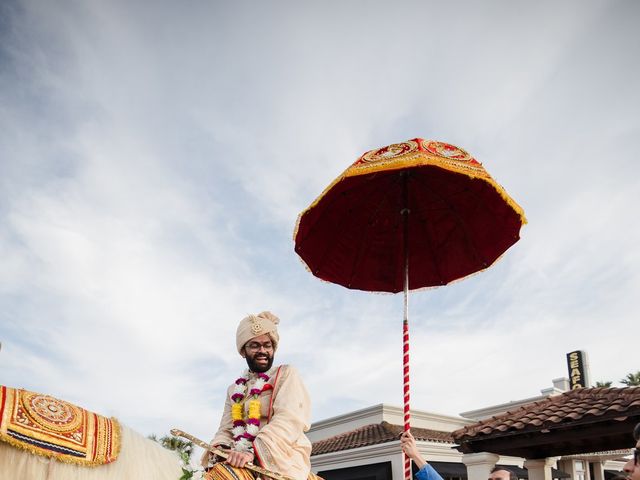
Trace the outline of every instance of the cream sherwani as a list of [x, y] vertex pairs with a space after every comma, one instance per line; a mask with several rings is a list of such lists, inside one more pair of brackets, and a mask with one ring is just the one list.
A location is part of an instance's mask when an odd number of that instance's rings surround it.
[[[270, 378], [259, 397], [261, 405], [261, 422], [260, 429], [253, 444], [256, 458], [255, 462], [268, 469], [291, 477], [297, 480], [306, 480], [310, 471], [310, 462], [311, 444], [304, 433], [310, 428], [310, 398], [299, 374], [295, 368], [288, 365], [274, 367], [267, 373]], [[222, 444], [233, 445], [231, 406], [234, 403], [230, 396], [234, 393], [234, 383], [227, 391], [224, 411], [219, 428], [211, 444]], [[248, 393], [258, 378], [251, 372], [247, 386]], [[247, 416], [249, 402], [245, 402], [244, 407]]]

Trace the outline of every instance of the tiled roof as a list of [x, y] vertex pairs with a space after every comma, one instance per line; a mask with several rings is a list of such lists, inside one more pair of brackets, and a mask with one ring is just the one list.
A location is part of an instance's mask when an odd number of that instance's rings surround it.
[[596, 421], [607, 420], [631, 414], [640, 415], [640, 387], [628, 387], [624, 388], [585, 388], [573, 390], [556, 396], [552, 396], [540, 401], [534, 402], [513, 410], [456, 430], [452, 435], [455, 442], [473, 441], [510, 434], [517, 432], [531, 432], [551, 429], [561, 427], [565, 424], [579, 425]]
[[[361, 447], [389, 442], [398, 440], [403, 431], [403, 427], [383, 421], [381, 424], [372, 424], [322, 440], [313, 443], [312, 455], [317, 455], [356, 448]], [[417, 440], [447, 443], [452, 443], [452, 438], [450, 432], [445, 432], [421, 428], [412, 427], [411, 432]]]

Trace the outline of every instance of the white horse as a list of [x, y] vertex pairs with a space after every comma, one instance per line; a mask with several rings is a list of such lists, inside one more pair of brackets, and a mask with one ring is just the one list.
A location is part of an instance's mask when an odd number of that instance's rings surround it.
[[166, 449], [156, 442], [145, 437], [121, 424], [120, 429], [120, 451], [116, 460], [111, 463], [92, 467], [60, 462], [53, 458], [38, 455], [0, 440], [0, 480], [178, 480], [182, 475], [182, 471], [179, 457], [177, 453]]

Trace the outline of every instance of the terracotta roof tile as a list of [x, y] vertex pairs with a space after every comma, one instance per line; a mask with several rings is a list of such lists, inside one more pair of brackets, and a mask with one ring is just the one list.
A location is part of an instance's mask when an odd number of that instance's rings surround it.
[[517, 409], [486, 419], [453, 432], [453, 440], [457, 443], [467, 440], [517, 431], [535, 431], [572, 421], [587, 421], [596, 417], [613, 418], [623, 413], [638, 412], [640, 408], [640, 387], [627, 387], [623, 388], [583, 388], [570, 391], [522, 406]]
[[[322, 440], [313, 443], [312, 448], [312, 455], [317, 455], [389, 442], [398, 440], [403, 431], [403, 427], [398, 425], [394, 425], [387, 422], [369, 425]], [[417, 440], [447, 443], [453, 443], [451, 433], [427, 429], [412, 427], [411, 432]]]

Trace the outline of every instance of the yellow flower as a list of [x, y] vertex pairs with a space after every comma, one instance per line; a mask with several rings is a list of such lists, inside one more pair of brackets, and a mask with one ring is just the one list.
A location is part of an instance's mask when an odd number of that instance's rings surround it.
[[232, 419], [235, 421], [242, 420], [243, 418], [243, 405], [240, 403], [234, 403], [232, 406]]
[[248, 417], [251, 418], [256, 419], [260, 419], [260, 401], [258, 400], [251, 400], [249, 404], [249, 413]]

